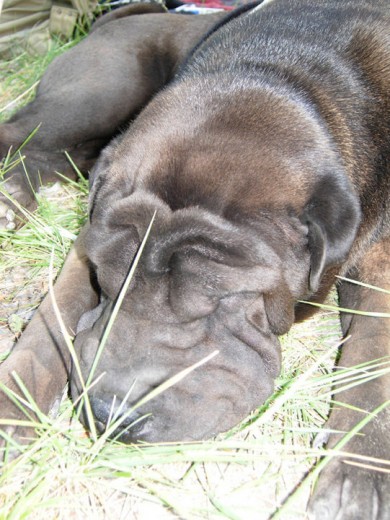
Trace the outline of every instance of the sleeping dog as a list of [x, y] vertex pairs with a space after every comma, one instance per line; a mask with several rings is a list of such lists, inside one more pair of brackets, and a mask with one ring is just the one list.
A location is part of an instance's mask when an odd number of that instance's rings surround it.
[[[19, 145], [39, 123], [40, 129], [24, 150], [32, 185], [51, 180], [55, 168], [71, 174], [62, 150], [67, 150], [84, 171], [91, 168], [89, 218], [56, 283], [56, 297], [68, 329], [77, 330], [75, 342], [83, 376], [87, 379], [112, 308], [155, 211], [155, 220], [139, 263], [100, 358], [95, 376], [104, 375], [89, 393], [97, 430], [103, 430], [114, 408], [120, 405], [125, 417], [121, 439], [126, 442], [195, 440], [206, 438], [235, 425], [270, 395], [281, 364], [278, 337], [310, 313], [299, 301], [323, 302], [338, 274], [385, 289], [390, 289], [389, 194], [390, 184], [390, 13], [387, 0], [272, 0], [230, 13], [188, 18], [159, 12], [158, 6], [124, 8], [102, 18], [84, 41], [52, 63], [43, 77], [35, 100], [0, 128], [2, 152]], [[78, 376], [70, 367], [70, 359], [49, 300], [44, 301], [9, 358], [0, 367], [0, 379], [15, 389], [11, 371], [16, 370], [44, 412], [49, 410], [70, 378], [72, 397], [77, 398], [82, 390]], [[318, 519], [390, 518], [390, 478], [384, 471], [363, 470], [334, 459], [322, 473], [310, 510]], [[329, 419], [330, 429], [348, 431], [371, 411], [375, 417], [345, 447], [352, 452], [385, 459], [390, 454], [389, 411], [381, 405], [390, 399], [389, 374], [342, 392], [342, 400], [350, 407], [334, 408]], [[351, 337], [342, 348], [341, 366], [351, 366], [390, 355], [390, 325], [386, 319], [349, 314], [342, 317], [343, 332]], [[389, 294], [344, 281], [337, 283], [342, 307], [389, 313]], [[216, 350], [220, 353], [174, 386], [132, 413], [131, 406], [162, 382]], [[19, 202], [32, 206], [34, 198], [22, 172], [13, 170], [5, 185]], [[21, 413], [3, 393], [0, 397], [2, 418], [20, 418]], [[3, 226], [12, 226], [13, 214], [5, 197], [0, 201]], [[333, 447], [340, 438], [334, 434], [328, 444]], [[23, 428], [13, 428], [14, 434], [23, 435]]]

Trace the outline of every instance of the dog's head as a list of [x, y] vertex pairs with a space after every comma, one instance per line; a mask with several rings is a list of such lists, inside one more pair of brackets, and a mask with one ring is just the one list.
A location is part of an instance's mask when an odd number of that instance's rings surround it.
[[[214, 128], [212, 134], [204, 132], [204, 143], [193, 153], [193, 142], [189, 137], [186, 151], [167, 137], [162, 122], [157, 136], [151, 129], [145, 138], [142, 119], [140, 135], [132, 134], [106, 150], [92, 176], [91, 223], [86, 239], [87, 251], [101, 291], [101, 304], [81, 318], [76, 339], [83, 377], [87, 378], [116, 300], [154, 212], [156, 218], [139, 263], [102, 352], [94, 376], [100, 380], [88, 391], [98, 430], [103, 430], [109, 421], [123, 416], [121, 440], [170, 441], [202, 439], [234, 426], [272, 393], [274, 380], [280, 369], [280, 349], [277, 337], [289, 330], [294, 320], [294, 310], [297, 299], [307, 297], [318, 289], [324, 272], [345, 259], [355, 235], [359, 219], [358, 207], [350, 186], [338, 169], [330, 169], [326, 156], [316, 178], [312, 173], [319, 163], [308, 144], [310, 165], [290, 157], [286, 160], [277, 142], [272, 143], [264, 137], [264, 149], [251, 147], [248, 135], [234, 136], [233, 144], [215, 155], [218, 142], [210, 146], [213, 135], [221, 136]], [[218, 354], [174, 385], [136, 409], [131, 408], [160, 384], [214, 352]], [[82, 390], [75, 371], [72, 376], [72, 393], [76, 398]], [[140, 136], [150, 144], [147, 152], [141, 153]], [[301, 157], [297, 148], [306, 141], [300, 136], [299, 142], [290, 148]], [[241, 154], [233, 145], [240, 138]], [[178, 115], [174, 123], [180, 127]], [[307, 132], [309, 142], [313, 132]]]
[[[100, 359], [95, 376], [105, 373], [97, 385], [90, 390], [91, 403], [99, 427], [103, 428], [118, 408], [123, 413], [163, 382], [217, 350], [218, 355], [130, 415], [124, 422], [125, 427], [143, 414], [149, 414], [148, 418], [131, 428], [122, 436], [123, 440], [165, 441], [204, 438], [233, 426], [273, 392], [273, 381], [280, 369], [280, 352], [277, 336], [287, 331], [294, 319], [294, 306], [299, 274], [296, 257], [290, 273], [283, 267], [287, 257], [292, 258], [291, 248], [280, 232], [272, 231], [272, 224], [264, 222], [262, 239], [247, 226], [233, 224], [207, 211], [196, 208], [172, 211], [154, 196], [143, 194], [134, 194], [107, 209], [103, 225], [92, 225], [86, 239], [87, 248], [102, 294], [100, 305], [80, 319], [76, 342], [84, 377], [88, 375], [115, 301], [153, 213], [157, 209], [156, 219], [135, 273], [115, 321]], [[79, 385], [73, 385], [75, 395], [80, 391]], [[294, 282], [288, 285], [286, 274]]]

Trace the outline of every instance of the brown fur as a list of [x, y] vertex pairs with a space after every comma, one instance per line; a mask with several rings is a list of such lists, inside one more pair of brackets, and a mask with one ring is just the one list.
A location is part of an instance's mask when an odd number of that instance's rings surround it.
[[[41, 168], [45, 154], [49, 154], [48, 173], [64, 147], [74, 151], [84, 168], [94, 161], [101, 146], [112, 138], [91, 172], [90, 223], [77, 247], [84, 250], [81, 266], [72, 256], [64, 268], [80, 270], [81, 275], [63, 274], [71, 289], [59, 281], [57, 291], [64, 296], [64, 315], [69, 328], [78, 325], [75, 343], [84, 377], [88, 375], [111, 309], [154, 212], [158, 213], [142, 257], [99, 362], [96, 375], [106, 373], [89, 394], [98, 430], [105, 428], [115, 394], [120, 401], [135, 383], [124, 409], [123, 426], [129, 426], [142, 414], [151, 414], [135, 426], [117, 432], [125, 442], [201, 439], [231, 427], [272, 393], [273, 381], [280, 369], [280, 350], [277, 337], [309, 313], [297, 300], [323, 301], [338, 273], [387, 288], [390, 283], [389, 261], [390, 53], [388, 1], [274, 0], [258, 10], [211, 17], [179, 19], [169, 14], [126, 16], [100, 23], [88, 39], [51, 66], [42, 81], [36, 100], [0, 129], [5, 149], [42, 119], [42, 131], [27, 150], [31, 168]], [[356, 468], [336, 459], [324, 470], [310, 507], [311, 515], [321, 519], [389, 518], [390, 479], [386, 473]], [[1, 379], [9, 381], [9, 371], [16, 368], [47, 412], [69, 369], [69, 356], [58, 333], [53, 332], [53, 316], [46, 301], [0, 372]], [[343, 349], [341, 364], [348, 366], [390, 355], [388, 321], [352, 315], [343, 319], [344, 332], [352, 336]], [[364, 435], [353, 438], [345, 449], [381, 459], [390, 456], [389, 415], [385, 409], [364, 429]], [[383, 376], [340, 394], [347, 404], [371, 413], [390, 398], [388, 375]], [[389, 312], [388, 295], [340, 281], [338, 285], [342, 306]], [[206, 365], [135, 412], [130, 407], [159, 383], [216, 350], [220, 353]], [[334, 407], [328, 424], [338, 431], [349, 429], [363, 417], [360, 412]], [[53, 371], [62, 362], [64, 369], [55, 385], [40, 362], [37, 342], [28, 343], [32, 333], [51, 354]], [[0, 396], [3, 416], [18, 417], [18, 412], [4, 396]], [[81, 82], [70, 99], [65, 80], [73, 74]], [[69, 373], [73, 398], [81, 394], [78, 374]], [[25, 198], [28, 193], [18, 172], [8, 185], [18, 184]], [[77, 312], [73, 308], [80, 289], [85, 299]], [[95, 283], [84, 276], [87, 257]], [[32, 368], [21, 367], [17, 356], [27, 357]], [[138, 111], [142, 111], [126, 132], [121, 131]], [[65, 87], [57, 91], [58, 76]], [[339, 437], [334, 435], [329, 442], [332, 447]], [[72, 101], [62, 108], [64, 96]], [[108, 88], [100, 89], [108, 76]], [[99, 301], [94, 307], [97, 286]]]

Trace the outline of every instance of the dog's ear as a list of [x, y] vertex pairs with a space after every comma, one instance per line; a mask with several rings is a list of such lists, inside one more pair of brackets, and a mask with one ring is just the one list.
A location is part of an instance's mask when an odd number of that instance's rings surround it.
[[356, 235], [360, 220], [360, 207], [359, 200], [346, 176], [338, 174], [330, 174], [323, 178], [317, 184], [303, 215], [303, 221], [308, 227], [308, 245], [311, 257], [310, 264], [309, 287], [314, 294], [319, 288], [322, 276], [327, 268], [340, 264], [346, 259]]
[[101, 289], [113, 300], [117, 297], [140, 243], [140, 239], [136, 227], [132, 225], [120, 228], [116, 228], [105, 223], [101, 225], [91, 225], [85, 239], [85, 245], [89, 260], [94, 267], [98, 283]]
[[[91, 220], [89, 228], [85, 241], [88, 256], [96, 270], [99, 284], [113, 300], [117, 295], [127, 274], [136, 253], [155, 212], [160, 216], [162, 221], [169, 219], [171, 210], [153, 194], [132, 194], [127, 197], [119, 197], [109, 185], [109, 188], [112, 192], [106, 204], [101, 204], [97, 206], [95, 214]], [[159, 233], [157, 225], [152, 232]]]

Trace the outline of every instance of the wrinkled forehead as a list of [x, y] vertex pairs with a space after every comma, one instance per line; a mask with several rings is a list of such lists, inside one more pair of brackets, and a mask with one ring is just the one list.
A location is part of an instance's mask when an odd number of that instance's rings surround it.
[[[302, 251], [306, 239], [294, 223], [286, 224], [286, 216], [273, 219], [260, 217], [255, 226], [247, 223], [235, 223], [201, 208], [189, 208], [172, 211], [157, 199], [137, 194], [110, 206], [92, 222], [86, 241], [88, 255], [95, 267], [98, 283], [102, 290], [111, 300], [115, 300], [121, 289], [140, 245], [145, 231], [157, 206], [157, 213], [138, 265], [125, 297], [124, 308], [153, 320], [157, 319], [164, 323], [187, 322], [213, 314], [221, 304], [233, 295], [239, 295], [230, 312], [237, 312], [236, 305], [247, 306], [253, 299], [265, 297], [269, 309], [274, 301], [275, 313], [282, 316], [284, 308], [293, 305], [294, 298], [306, 283], [306, 261]], [[294, 247], [301, 263], [290, 260], [294, 255]], [[263, 313], [259, 300], [254, 313]], [[286, 330], [284, 326], [275, 330]], [[275, 294], [280, 301], [276, 302]]]
[[122, 199], [110, 202], [104, 208], [100, 207], [92, 218], [87, 240], [87, 247], [90, 257], [98, 263], [100, 250], [109, 248], [113, 252], [130, 261], [141, 243], [152, 220], [153, 225], [148, 236], [141, 264], [149, 274], [161, 274], [170, 269], [170, 262], [173, 256], [182, 253], [183, 258], [189, 258], [190, 252], [194, 258], [204, 257], [217, 263], [233, 266], [252, 266], [260, 263], [265, 266], [278, 264], [280, 240], [291, 240], [292, 225], [285, 226], [286, 215], [259, 216], [256, 222], [235, 222], [201, 207], [195, 206], [173, 211], [167, 204], [153, 194], [140, 191]]

